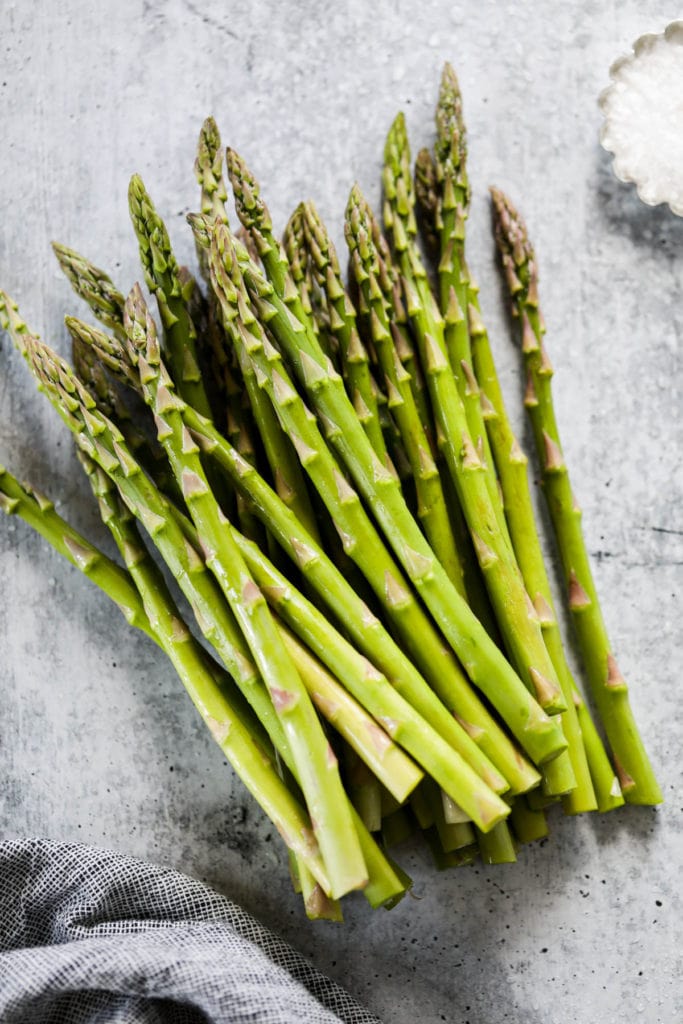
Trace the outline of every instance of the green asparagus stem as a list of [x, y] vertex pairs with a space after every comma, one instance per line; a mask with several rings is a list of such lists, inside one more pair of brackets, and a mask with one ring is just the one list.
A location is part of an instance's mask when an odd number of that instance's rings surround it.
[[127, 300], [124, 319], [130, 359], [137, 363], [145, 399], [154, 411], [158, 435], [171, 464], [197, 530], [207, 564], [217, 580], [247, 642], [253, 658], [269, 691], [273, 705], [284, 729], [322, 853], [330, 878], [334, 898], [367, 883], [367, 873], [340, 782], [337, 762], [324, 735], [306, 689], [280, 637], [265, 600], [244, 563], [212, 493], [199, 457], [199, 449], [184, 425], [180, 410], [183, 404], [175, 395], [172, 383], [163, 370], [155, 326], [147, 310], [140, 289], [136, 286]]
[[[243, 259], [242, 268], [253, 305], [288, 357], [327, 428], [328, 436], [378, 519], [397, 556], [475, 684], [487, 694], [531, 758], [541, 764], [557, 756], [567, 747], [558, 725], [552, 722], [534, 699], [462, 599], [434, 555], [406, 505], [397, 482], [376, 457], [337, 374], [331, 371], [314, 335], [290, 308], [300, 309], [300, 303], [284, 301], [277, 288], [288, 288], [286, 273], [281, 266], [282, 256], [270, 233], [264, 233], [265, 216], [253, 182], [235, 172], [235, 162], [230, 172], [233, 188], [240, 188], [242, 198], [237, 198], [238, 211], [245, 225], [250, 225], [272, 282], [267, 282], [254, 265]], [[559, 698], [559, 689], [532, 665], [538, 689], [548, 698], [549, 705]], [[541, 640], [540, 655], [548, 659]]]
[[546, 816], [542, 810], [532, 810], [524, 798], [518, 798], [513, 803], [510, 818], [510, 822], [516, 838], [521, 845], [547, 837], [549, 831]]
[[[252, 500], [255, 511], [302, 572], [308, 582], [344, 624], [355, 644], [387, 677], [396, 688], [495, 789], [500, 783], [493, 774], [485, 774], [486, 760], [479, 759], [453, 717], [445, 713], [414, 666], [296, 518], [252, 466], [245, 462], [208, 420], [187, 406], [183, 413], [187, 425], [202, 448], [220, 464], [234, 485]], [[514, 748], [507, 737], [460, 676], [462, 684], [454, 689], [455, 704], [446, 705], [482, 752], [488, 756], [511, 785], [513, 792], [524, 792], [538, 783], [539, 776]], [[127, 364], [125, 353], [113, 339], [99, 335], [97, 354], [110, 369], [122, 379], [130, 381], [136, 374]], [[444, 658], [439, 668], [441, 672], [448, 663]]]
[[196, 331], [183, 297], [177, 264], [166, 228], [155, 208], [139, 176], [134, 174], [129, 187], [129, 211], [139, 245], [140, 257], [147, 285], [156, 297], [164, 329], [171, 374], [181, 395], [204, 415], [210, 418], [211, 412], [199, 369], [196, 350]]
[[388, 457], [379, 418], [376, 393], [369, 367], [367, 352], [360, 339], [356, 322], [356, 312], [344, 285], [336, 251], [325, 227], [312, 202], [304, 204], [304, 230], [313, 271], [326, 300], [331, 329], [338, 343], [347, 390], [358, 417], [379, 460], [389, 467]]
[[516, 210], [502, 192], [494, 188], [492, 192], [496, 221], [496, 238], [512, 300], [522, 329], [522, 348], [528, 379], [525, 402], [532, 424], [545, 492], [565, 575], [569, 603], [592, 696], [608, 737], [624, 797], [629, 803], [658, 804], [663, 798], [630, 709], [627, 687], [612, 653], [594, 583], [580, 522], [581, 514], [573, 495], [563, 454], [553, 404], [551, 384], [552, 369], [543, 342], [545, 328], [539, 308], [537, 264], [525, 227]]
[[124, 297], [117, 289], [108, 275], [75, 251], [54, 241], [52, 247], [59, 264], [75, 291], [88, 305], [98, 319], [120, 337], [123, 337], [123, 315]]
[[146, 614], [138, 591], [127, 572], [102, 553], [73, 528], [55, 511], [53, 503], [40, 492], [18, 481], [4, 466], [0, 466], [0, 506], [7, 515], [17, 515], [43, 537], [63, 557], [108, 595], [119, 608], [127, 622], [156, 640], [156, 636]]
[[104, 367], [96, 354], [92, 338], [101, 333], [73, 317], [66, 317], [65, 322], [72, 338], [72, 357], [76, 373], [103, 413], [119, 427], [131, 452], [154, 480], [158, 488], [178, 505], [183, 506], [183, 499], [162, 448], [143, 433], [131, 415], [112, 381], [108, 378]]
[[371, 235], [370, 212], [359, 188], [354, 186], [347, 208], [345, 227], [347, 241], [351, 254], [351, 265], [360, 290], [370, 311], [371, 329], [374, 349], [385, 378], [389, 407], [399, 428], [403, 444], [411, 464], [418, 499], [418, 516], [433, 550], [451, 581], [463, 595], [462, 568], [451, 530], [450, 521], [439, 474], [411, 387], [409, 375], [400, 360], [393, 341], [384, 290], [392, 288], [387, 280], [382, 286], [381, 277], [388, 277]]
[[509, 863], [515, 863], [517, 859], [514, 839], [506, 822], [502, 822], [487, 835], [477, 830], [476, 839], [481, 859], [484, 864], [489, 865]]
[[[204, 121], [200, 132], [194, 168], [195, 176], [200, 187], [201, 213], [211, 220], [228, 222], [225, 206], [227, 194], [222, 172], [223, 160], [223, 150], [219, 131], [216, 122], [211, 116]], [[208, 263], [205, 250], [198, 244], [197, 255], [202, 275], [208, 282]]]
[[320, 292], [309, 266], [309, 262], [304, 223], [304, 203], [299, 203], [286, 225], [282, 240], [282, 244], [289, 266], [289, 272], [307, 316], [315, 329], [318, 340], [323, 350], [337, 369], [337, 346], [335, 337], [331, 329], [326, 305], [322, 302]]

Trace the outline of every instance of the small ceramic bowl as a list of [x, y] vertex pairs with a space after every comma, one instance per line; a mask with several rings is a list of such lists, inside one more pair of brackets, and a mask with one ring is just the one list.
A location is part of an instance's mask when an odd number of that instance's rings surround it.
[[619, 58], [610, 67], [611, 84], [600, 95], [599, 104], [604, 116], [600, 139], [603, 147], [613, 155], [613, 171], [621, 181], [635, 184], [640, 200], [649, 205], [667, 204], [676, 215], [683, 216], [683, 21], [675, 21], [661, 35], [649, 34], [641, 36], [633, 45], [633, 53]]

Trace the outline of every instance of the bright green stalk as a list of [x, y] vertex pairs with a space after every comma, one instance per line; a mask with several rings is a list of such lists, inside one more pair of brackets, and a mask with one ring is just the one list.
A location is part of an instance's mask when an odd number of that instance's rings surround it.
[[75, 251], [53, 241], [52, 247], [61, 268], [67, 277], [77, 295], [85, 301], [98, 319], [113, 331], [119, 338], [123, 338], [123, 309], [125, 300], [106, 273], [91, 263]]
[[154, 442], [140, 430], [107, 374], [103, 365], [97, 356], [93, 343], [93, 338], [103, 333], [71, 317], [66, 317], [65, 322], [72, 338], [72, 357], [75, 371], [96, 402], [100, 410], [119, 427], [130, 450], [162, 492], [177, 504], [183, 506], [183, 499], [162, 448]]
[[482, 833], [477, 829], [476, 839], [481, 859], [484, 864], [491, 865], [507, 863], [515, 863], [517, 859], [514, 839], [506, 822], [502, 822], [487, 834]]
[[496, 220], [496, 239], [504, 265], [507, 284], [522, 328], [522, 348], [528, 379], [525, 403], [532, 424], [545, 492], [564, 570], [570, 607], [592, 695], [608, 737], [624, 797], [629, 803], [658, 804], [663, 798], [630, 708], [627, 687], [612, 653], [596, 591], [581, 526], [581, 514], [573, 495], [563, 454], [554, 410], [551, 384], [552, 368], [543, 343], [545, 328], [539, 308], [536, 260], [524, 224], [509, 200], [499, 190], [492, 190]]
[[418, 516], [433, 550], [454, 586], [464, 595], [462, 568], [451, 530], [450, 521], [439, 474], [414, 396], [409, 375], [400, 360], [394, 346], [384, 293], [392, 288], [371, 235], [370, 211], [357, 185], [353, 187], [347, 208], [345, 230], [354, 275], [369, 311], [373, 346], [385, 378], [389, 408], [399, 428], [403, 445], [410, 461], [418, 500]]
[[131, 361], [137, 360], [144, 397], [154, 412], [158, 435], [169, 459], [198, 532], [206, 563], [216, 578], [246, 640], [252, 656], [269, 691], [276, 712], [287, 737], [296, 769], [296, 776], [302, 788], [326, 866], [335, 898], [368, 882], [366, 870], [339, 777], [338, 766], [303, 683], [279, 635], [264, 598], [247, 569], [211, 491], [199, 457], [199, 449], [185, 426], [180, 412], [184, 403], [174, 395], [173, 386], [163, 370], [154, 322], [149, 315], [140, 290], [136, 286], [126, 302], [125, 323]]
[[[168, 655], [200, 714], [235, 771], [284, 838], [324, 887], [329, 890], [329, 884], [308, 817], [278, 776], [265, 747], [252, 734], [260, 732], [248, 708], [235, 698], [207, 667], [206, 654], [186, 630], [161, 580], [139, 591], [129, 574], [135, 572], [140, 580], [146, 553], [125, 527], [114, 524], [114, 533], [131, 571], [123, 570], [95, 548], [55, 512], [51, 502], [37, 492], [21, 486], [4, 467], [0, 472], [0, 507], [9, 514], [17, 514], [38, 532], [61, 554], [109, 596], [122, 610], [128, 622], [146, 632]], [[105, 516], [109, 518], [108, 499], [103, 491], [100, 496]]]
[[546, 817], [543, 810], [534, 810], [530, 808], [524, 797], [514, 800], [509, 820], [516, 838], [521, 845], [547, 837], [549, 831]]
[[397, 745], [398, 736], [390, 736], [387, 730], [393, 731], [393, 721], [384, 722], [384, 729], [374, 721], [361, 705], [309, 652], [291, 631], [280, 625], [281, 636], [314, 703], [322, 715], [355, 751], [378, 779], [399, 802], [403, 802], [423, 777], [422, 773]]
[[[324, 481], [319, 489], [342, 536], [354, 528], [359, 520], [369, 532], [373, 528], [363, 512], [358, 497], [341, 474], [333, 457], [329, 453], [315, 423], [309, 419], [303, 403], [290, 382], [279, 354], [268, 341], [250, 309], [233, 245], [227, 230], [218, 226], [215, 231], [209, 259], [213, 286], [222, 308], [226, 330], [230, 331], [236, 345], [244, 347], [252, 360], [261, 385], [268, 394], [284, 428], [288, 431], [311, 478]], [[454, 750], [451, 759], [449, 786], [444, 785], [448, 792], [472, 814], [473, 820], [484, 821], [483, 830], [487, 830], [503, 811], [503, 803]], [[429, 721], [437, 708], [443, 713], [443, 708], [433, 694], [423, 691], [419, 696], [421, 704], [418, 709]], [[378, 536], [370, 534], [370, 549], [378, 559], [381, 542]], [[378, 597], [386, 595], [386, 575], [382, 566]], [[344, 542], [347, 553], [354, 557], [357, 545]], [[396, 571], [393, 563], [388, 557], [386, 573]], [[356, 514], [349, 518], [349, 508]], [[310, 470], [315, 463], [318, 472]]]
[[370, 372], [367, 353], [358, 333], [355, 308], [345, 288], [336, 251], [327, 231], [313, 204], [309, 202], [304, 207], [304, 228], [312, 268], [320, 288], [326, 299], [331, 329], [338, 343], [346, 386], [358, 417], [380, 461], [388, 466], [388, 456], [379, 418], [375, 386]]
[[[228, 197], [222, 171], [223, 163], [223, 150], [219, 130], [213, 117], [207, 117], [203, 123], [200, 131], [194, 168], [195, 176], [200, 187], [200, 206], [202, 214], [211, 220], [228, 222], [225, 206]], [[205, 250], [197, 244], [197, 255], [202, 275], [208, 282], [208, 264]]]
[[[505, 406], [486, 330], [476, 306], [473, 302], [470, 306], [471, 341], [476, 373], [486, 397], [487, 414], [486, 424], [500, 479], [505, 509], [515, 551], [526, 586], [538, 614], [545, 642], [558, 674], [568, 708], [562, 717], [563, 729], [569, 743], [569, 753], [577, 783], [576, 789], [563, 801], [566, 813], [580, 813], [594, 809], [607, 810], [623, 803], [618, 783], [595, 729], [590, 730], [590, 714], [580, 695], [567, 661], [536, 526], [528, 476], [527, 461], [512, 430]], [[579, 708], [589, 734], [585, 736], [579, 718]]]
[[108, 595], [119, 608], [127, 622], [156, 640], [156, 636], [144, 609], [139, 593], [128, 573], [91, 544], [55, 511], [53, 503], [40, 492], [18, 481], [4, 466], [0, 466], [0, 507], [7, 515], [17, 515], [43, 537], [63, 557]]
[[[469, 846], [475, 841], [475, 831], [469, 822], [450, 823], [445, 820], [441, 794], [438, 789], [428, 778], [422, 787], [427, 803], [435, 824], [443, 851], [447, 853]], [[497, 824], [492, 832], [498, 828]]]
[[314, 327], [321, 347], [335, 365], [337, 361], [337, 349], [335, 336], [331, 329], [326, 305], [322, 298], [311, 270], [306, 241], [304, 222], [304, 203], [299, 203], [286, 225], [282, 240], [282, 245], [288, 262], [290, 275], [298, 291], [301, 302], [307, 316]]
[[[378, 460], [361, 426], [339, 376], [330, 369], [313, 333], [294, 314], [273, 283], [267, 282], [254, 265], [244, 258], [242, 267], [253, 304], [294, 367], [326, 428], [327, 434], [380, 523], [398, 558], [453, 649], [459, 656], [473, 682], [487, 694], [523, 747], [538, 764], [555, 758], [567, 746], [558, 725], [550, 720], [534, 699], [458, 593], [432, 551], [406, 505], [397, 481]], [[272, 280], [278, 282], [279, 247], [265, 244], [261, 218], [257, 215], [256, 234], [260, 240], [262, 258]], [[238, 211], [248, 225], [252, 222], [251, 211], [238, 201]], [[532, 665], [539, 681], [545, 677]], [[254, 187], [249, 185], [249, 195], [254, 198]], [[550, 691], [545, 685], [541, 688], [547, 695]], [[559, 695], [559, 685], [552, 695]]]
[[445, 441], [443, 450], [449, 470], [457, 489], [502, 633], [513, 660], [530, 693], [534, 693], [542, 706], [552, 713], [564, 710], [564, 702], [554, 668], [546, 651], [535, 610], [530, 608], [523, 582], [509, 545], [499, 529], [496, 512], [489, 493], [485, 470], [469, 431], [466, 415], [451, 369], [444, 339], [443, 323], [414, 240], [416, 232], [409, 150], [403, 116], [399, 115], [392, 126], [386, 143], [384, 176], [385, 202], [385, 222], [391, 229], [399, 262], [406, 279], [408, 312], [416, 327], [422, 362], [426, 370], [433, 408]]
[[[391, 330], [394, 346], [399, 359], [406, 372], [410, 375], [410, 385], [423, 427], [430, 441], [430, 446], [434, 448], [433, 425], [424, 376], [412, 340], [409, 322], [402, 296], [401, 274], [393, 259], [389, 246], [382, 232], [379, 222], [370, 208], [366, 203], [365, 212], [368, 230], [383, 272], [377, 276], [377, 283], [387, 306], [388, 317], [391, 321]], [[366, 341], [373, 349], [371, 310], [367, 303], [365, 291], [358, 288], [359, 307], [366, 325]]]
[[[479, 765], [462, 742], [458, 722], [508, 781], [514, 792], [524, 792], [538, 783], [539, 775], [519, 754], [506, 735], [471, 690], [462, 675], [456, 676], [444, 696], [445, 707], [453, 714], [444, 716], [437, 702], [432, 719], [427, 709], [433, 705], [434, 696], [413, 664], [330, 560], [255, 469], [243, 459], [210, 422], [186, 406], [184, 413], [186, 423], [203, 450], [218, 462], [236, 488], [251, 500], [256, 512], [289, 556], [302, 571], [307, 581], [344, 624], [355, 644], [387, 677], [400, 693], [474, 766]], [[134, 373], [126, 363], [126, 355], [113, 339], [101, 335], [97, 354], [109, 368], [123, 380], [129, 380]], [[436, 667], [435, 679], [438, 684], [448, 663], [446, 654]], [[492, 786], [497, 788], [493, 776], [488, 777]]]
[[165, 225], [156, 210], [139, 175], [133, 175], [129, 188], [129, 211], [139, 245], [140, 258], [148, 287], [156, 296], [164, 331], [172, 377], [182, 397], [205, 416], [211, 417], [210, 405], [203, 385], [197, 360], [195, 327], [190, 316], [184, 299], [176, 261]]

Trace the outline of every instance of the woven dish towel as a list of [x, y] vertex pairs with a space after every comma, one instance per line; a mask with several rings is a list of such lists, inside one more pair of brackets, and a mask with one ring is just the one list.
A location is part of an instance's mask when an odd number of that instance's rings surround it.
[[0, 1020], [5, 1024], [242, 1024], [379, 1024], [378, 1019], [238, 906], [202, 884], [175, 871], [97, 848], [38, 839], [0, 842]]

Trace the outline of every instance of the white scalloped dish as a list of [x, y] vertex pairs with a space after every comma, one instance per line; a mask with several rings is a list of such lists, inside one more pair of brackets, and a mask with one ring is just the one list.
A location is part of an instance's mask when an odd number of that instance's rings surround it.
[[616, 60], [610, 68], [611, 83], [600, 96], [599, 105], [605, 119], [601, 132], [600, 141], [604, 148], [613, 154], [613, 171], [621, 181], [635, 184], [639, 197], [648, 205], [668, 204], [673, 213], [683, 217], [683, 20], [669, 25], [662, 35], [647, 34], [640, 37], [633, 45], [633, 53]]

